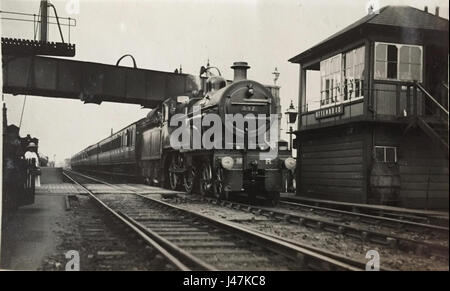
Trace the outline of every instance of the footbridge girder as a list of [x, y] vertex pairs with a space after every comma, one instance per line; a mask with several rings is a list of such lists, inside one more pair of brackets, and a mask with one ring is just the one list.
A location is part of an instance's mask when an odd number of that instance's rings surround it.
[[189, 95], [193, 92], [200, 89], [200, 79], [192, 75], [134, 68], [59, 58], [30, 55], [10, 55], [3, 53], [3, 93], [29, 95], [73, 99], [80, 99], [87, 103], [95, 103], [99, 104], [104, 101], [134, 104], [139, 104], [145, 107], [155, 107], [167, 98], [182, 95]]

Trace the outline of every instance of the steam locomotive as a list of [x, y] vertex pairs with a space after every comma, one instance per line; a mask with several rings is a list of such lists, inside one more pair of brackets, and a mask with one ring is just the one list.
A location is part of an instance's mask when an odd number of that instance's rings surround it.
[[277, 204], [283, 183], [289, 171], [294, 171], [295, 163], [285, 141], [278, 141], [278, 128], [273, 129], [273, 116], [277, 116], [274, 97], [266, 87], [258, 82], [247, 79], [247, 69], [251, 68], [244, 62], [237, 62], [230, 68], [234, 69], [234, 81], [227, 81], [220, 74], [212, 74], [213, 67], [202, 67], [201, 74], [207, 75], [203, 90], [192, 96], [179, 96], [167, 99], [144, 118], [134, 123], [74, 155], [71, 159], [71, 167], [75, 170], [103, 174], [111, 174], [139, 178], [151, 185], [163, 186], [174, 190], [182, 188], [189, 193], [198, 192], [202, 195], [228, 199], [232, 193], [246, 193], [252, 197], [261, 196], [272, 204]]

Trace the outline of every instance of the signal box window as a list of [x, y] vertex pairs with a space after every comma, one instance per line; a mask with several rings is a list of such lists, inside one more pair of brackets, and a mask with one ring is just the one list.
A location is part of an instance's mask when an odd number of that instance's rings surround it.
[[396, 44], [376, 43], [375, 50], [375, 79], [383, 79], [403, 81], [422, 81], [422, 46], [417, 46]]
[[320, 62], [321, 88], [321, 106], [333, 105], [363, 97], [364, 93], [364, 76], [365, 54], [365, 47], [361, 46], [341, 54], [336, 55]]
[[365, 50], [364, 46], [350, 51], [344, 54], [344, 93], [344, 100], [351, 100], [355, 98], [363, 97], [364, 67], [364, 54]]
[[325, 105], [334, 103], [339, 102], [339, 98], [341, 94], [341, 60], [341, 54], [335, 56], [320, 62], [321, 80], [321, 105]]
[[386, 163], [396, 163], [397, 161], [397, 147], [389, 146], [375, 146], [375, 159], [377, 162]]

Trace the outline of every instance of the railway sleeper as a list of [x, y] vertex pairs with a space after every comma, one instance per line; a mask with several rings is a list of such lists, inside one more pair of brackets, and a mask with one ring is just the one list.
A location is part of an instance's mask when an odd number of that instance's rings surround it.
[[205, 256], [198, 256], [202, 259], [212, 262], [230, 263], [237, 264], [237, 263], [242, 264], [253, 264], [251, 265], [267, 264], [272, 263], [270, 259], [266, 257], [255, 257], [243, 256], [237, 253], [234, 257], [233, 254], [221, 255], [216, 254], [212, 256], [211, 255]]
[[194, 236], [190, 235], [188, 236], [162, 236], [166, 239], [174, 242], [177, 241], [196, 241], [198, 240], [203, 241], [220, 241], [224, 239], [220, 237], [202, 236]]
[[248, 255], [252, 255], [253, 253], [247, 250], [238, 249], [232, 248], [223, 248], [219, 249], [187, 249], [188, 252], [197, 256], [206, 255], [208, 256], [216, 254], [224, 254], [228, 255], [231, 254]]
[[227, 247], [237, 247], [237, 245], [233, 242], [223, 242], [225, 241], [218, 242], [212, 241], [214, 242], [207, 241], [203, 241], [199, 240], [197, 241], [177, 241], [176, 244], [178, 247], [185, 248], [195, 248], [212, 247], [216, 248]]

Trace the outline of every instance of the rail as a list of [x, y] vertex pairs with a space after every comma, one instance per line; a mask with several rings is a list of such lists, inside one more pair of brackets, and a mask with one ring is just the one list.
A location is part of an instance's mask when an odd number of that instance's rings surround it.
[[77, 181], [72, 177], [66, 173], [63, 173], [64, 176], [75, 184], [83, 188], [88, 194], [96, 203], [121, 222], [129, 228], [145, 242], [150, 246], [156, 250], [164, 257], [174, 266], [179, 270], [186, 271], [192, 270], [191, 269], [166, 250], [162, 245], [157, 242], [146, 233], [141, 228], [136, 222], [125, 215], [121, 213], [115, 211], [94, 195], [95, 194], [86, 187]]
[[[176, 206], [138, 193], [133, 194], [143, 199], [149, 203], [157, 205], [158, 209], [162, 209], [166, 213], [173, 211], [184, 217], [183, 222], [191, 220], [213, 226], [214, 229], [221, 230], [266, 249], [287, 259], [288, 258], [299, 263], [300, 265], [304, 264], [306, 268], [317, 270], [361, 270], [360, 266], [357, 267], [345, 262], [324, 255], [310, 250], [299, 245], [295, 245], [279, 239], [238, 225], [234, 223], [229, 222], [212, 218], [199, 213], [181, 208]], [[115, 188], [121, 188], [116, 185], [101, 181], [101, 180], [75, 172], [75, 174], [85, 178], [111, 186]], [[152, 229], [140, 225], [149, 231]], [[177, 254], [170, 252], [175, 256]]]

